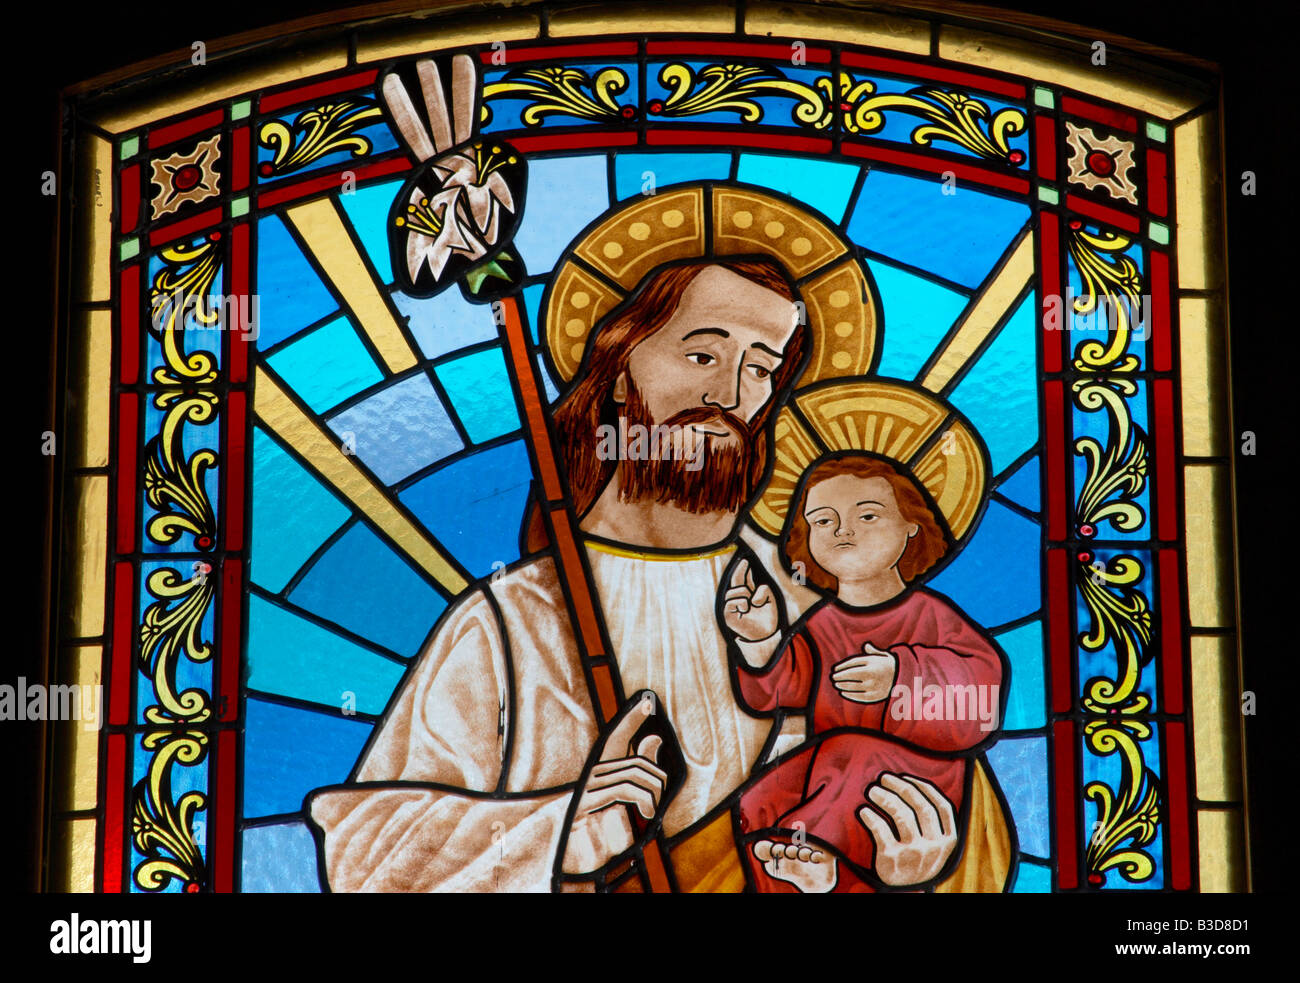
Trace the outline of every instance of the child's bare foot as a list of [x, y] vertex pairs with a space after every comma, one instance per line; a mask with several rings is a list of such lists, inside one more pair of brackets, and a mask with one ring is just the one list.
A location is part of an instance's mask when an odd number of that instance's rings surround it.
[[835, 857], [820, 849], [813, 848], [806, 845], [786, 844], [768, 840], [761, 840], [754, 844], [753, 851], [757, 859], [764, 864], [764, 869], [770, 876], [793, 884], [803, 893], [825, 893], [833, 889], [837, 881], [837, 863]]

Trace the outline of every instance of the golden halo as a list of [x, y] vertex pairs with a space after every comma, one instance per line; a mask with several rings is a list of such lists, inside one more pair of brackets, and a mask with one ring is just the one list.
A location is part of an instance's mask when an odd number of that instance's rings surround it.
[[955, 541], [961, 539], [970, 528], [980, 506], [988, 472], [986, 451], [974, 430], [933, 394], [908, 383], [856, 381], [819, 386], [796, 393], [791, 401], [798, 412], [783, 406], [775, 424], [774, 469], [770, 481], [751, 511], [751, 519], [770, 536], [779, 537], [796, 487], [809, 466], [824, 455], [847, 450], [867, 451], [905, 465], [929, 493], [942, 514]]
[[590, 333], [605, 315], [622, 303], [648, 273], [666, 263], [704, 257], [768, 255], [781, 262], [795, 281], [804, 281], [799, 288], [811, 331], [811, 354], [799, 386], [830, 378], [861, 375], [869, 370], [875, 349], [878, 320], [872, 295], [863, 270], [838, 232], [811, 211], [744, 185], [699, 185], [672, 188], [624, 205], [585, 235], [552, 278], [545, 307], [546, 340], [557, 372], [566, 383], [577, 373]]

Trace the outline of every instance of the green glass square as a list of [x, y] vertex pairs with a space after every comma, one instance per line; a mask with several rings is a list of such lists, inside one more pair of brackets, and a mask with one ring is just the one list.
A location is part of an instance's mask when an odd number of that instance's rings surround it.
[[122, 241], [120, 247], [120, 260], [125, 261], [131, 259], [139, 253], [140, 246], [138, 238], [132, 238]]
[[1169, 231], [1167, 226], [1161, 223], [1152, 221], [1149, 225], [1148, 235], [1152, 240], [1161, 244], [1167, 244], [1169, 240]]
[[1054, 95], [1050, 89], [1036, 86], [1034, 90], [1034, 103], [1039, 106], [1050, 109], [1055, 107]]
[[230, 110], [230, 117], [232, 121], [243, 119], [250, 115], [251, 107], [251, 100], [244, 99], [233, 103]]
[[230, 203], [230, 217], [235, 218], [240, 217], [248, 213], [249, 209], [249, 202], [247, 194], [234, 199]]
[[1059, 203], [1059, 194], [1056, 188], [1050, 186], [1040, 185], [1038, 188], [1038, 197], [1046, 203], [1055, 205]]
[[123, 140], [119, 149], [119, 156], [121, 160], [126, 160], [134, 156], [137, 152], [139, 148], [139, 138], [135, 136], [130, 136]]
[[1149, 139], [1160, 142], [1165, 142], [1167, 138], [1167, 133], [1166, 128], [1162, 125], [1153, 121], [1147, 121], [1146, 126], [1146, 133]]

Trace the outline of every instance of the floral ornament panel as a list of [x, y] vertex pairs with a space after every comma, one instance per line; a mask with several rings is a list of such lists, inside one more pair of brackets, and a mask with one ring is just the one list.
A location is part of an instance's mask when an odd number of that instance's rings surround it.
[[[95, 862], [78, 883], [109, 892], [351, 891], [816, 892], [1182, 892], [1240, 883], [1212, 823], [1245, 816], [1237, 792], [1200, 786], [1199, 761], [1231, 752], [1231, 734], [1200, 722], [1192, 652], [1236, 641], [1214, 600], [1232, 593], [1199, 559], [1221, 537], [1228, 464], [1195, 449], [1179, 422], [1210, 392], [1207, 326], [1187, 313], [1206, 300], [1189, 231], [1187, 148], [1203, 145], [1193, 82], [1175, 105], [1109, 82], [1088, 93], [1054, 63], [968, 59], [930, 39], [944, 57], [812, 36], [801, 48], [743, 10], [743, 37], [551, 19], [566, 35], [432, 50], [410, 29], [381, 44], [357, 27], [340, 62], [174, 99], [148, 116], [103, 116], [90, 140], [114, 174], [103, 293], [79, 297], [110, 331], [111, 467], [68, 475], [70, 502], [107, 487], [102, 514], [80, 505], [104, 544], [106, 626], [80, 626], [64, 643], [103, 645], [110, 727], [92, 761]], [[817, 513], [852, 530], [865, 502], [901, 538], [867, 595]]]
[[174, 153], [166, 158], [153, 160], [151, 181], [158, 189], [151, 202], [152, 218], [157, 219], [178, 211], [183, 205], [200, 203], [220, 194], [220, 176], [215, 166], [220, 155], [221, 135], [217, 134], [207, 140], [199, 142], [190, 153]]

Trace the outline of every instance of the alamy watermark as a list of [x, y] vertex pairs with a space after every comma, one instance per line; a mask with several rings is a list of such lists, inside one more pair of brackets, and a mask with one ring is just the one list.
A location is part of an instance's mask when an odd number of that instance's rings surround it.
[[25, 677], [20, 676], [15, 684], [0, 684], [0, 721], [81, 721], [85, 730], [99, 730], [103, 723], [102, 685], [85, 686], [74, 684], [46, 686], [38, 683], [28, 684]]

